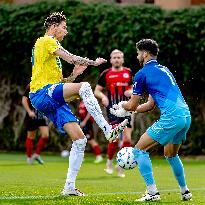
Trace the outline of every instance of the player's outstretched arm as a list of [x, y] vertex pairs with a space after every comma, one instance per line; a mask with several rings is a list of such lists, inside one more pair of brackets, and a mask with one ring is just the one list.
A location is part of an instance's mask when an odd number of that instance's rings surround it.
[[59, 48], [55, 53], [55, 55], [59, 56], [61, 58], [71, 64], [78, 65], [89, 66], [87, 65], [97, 66], [103, 63], [108, 62], [106, 60], [102, 58], [98, 58], [94, 61], [87, 58], [85, 58], [72, 54], [63, 48]]
[[156, 106], [154, 101], [151, 95], [149, 95], [148, 100], [147, 102], [142, 104], [138, 106], [136, 110], [138, 113], [142, 113], [150, 111], [154, 109], [155, 107]]
[[139, 106], [139, 101], [141, 97], [142, 96], [135, 95], [131, 95], [131, 97], [129, 101], [125, 103], [122, 104], [122, 107], [127, 111], [136, 111], [138, 104]]
[[114, 104], [112, 108], [110, 108], [111, 115], [112, 114], [118, 117], [123, 117], [130, 116], [134, 110], [134, 112], [135, 112], [139, 103], [140, 96], [134, 95], [132, 95], [129, 101], [122, 101], [115, 105]]
[[117, 104], [114, 104], [112, 108], [110, 108], [110, 113], [118, 117], [122, 117], [131, 116], [132, 112], [125, 110], [122, 106], [122, 104], [127, 103], [127, 101], [122, 101]]
[[118, 117], [124, 117], [129, 116], [133, 113], [132, 112], [138, 113], [142, 113], [150, 111], [155, 108], [155, 103], [151, 95], [149, 95], [148, 100], [147, 102], [140, 105], [138, 104], [139, 102], [140, 96], [134, 95], [132, 95], [131, 99], [128, 101], [122, 101], [119, 103], [112, 106], [114, 107], [110, 108], [111, 115], [112, 114]]
[[65, 78], [61, 77], [61, 82], [66, 83], [70, 83], [74, 81], [78, 75], [82, 74], [87, 67], [88, 66], [79, 65], [75, 65], [73, 71], [70, 75], [69, 77]]
[[139, 106], [139, 101], [141, 97], [137, 95], [132, 95], [131, 99], [126, 103], [123, 103], [122, 106], [125, 110], [129, 111], [133, 111], [138, 113], [142, 113], [147, 112], [155, 108], [155, 103], [151, 95], [149, 95], [147, 102], [140, 105]]

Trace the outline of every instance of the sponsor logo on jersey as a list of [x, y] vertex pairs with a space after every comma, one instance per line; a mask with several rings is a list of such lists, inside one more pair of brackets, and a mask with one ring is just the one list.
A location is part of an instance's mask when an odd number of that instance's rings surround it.
[[113, 78], [120, 77], [118, 75], [109, 75], [108, 78]]
[[118, 82], [117, 81], [116, 86], [128, 86], [128, 83], [124, 82]]

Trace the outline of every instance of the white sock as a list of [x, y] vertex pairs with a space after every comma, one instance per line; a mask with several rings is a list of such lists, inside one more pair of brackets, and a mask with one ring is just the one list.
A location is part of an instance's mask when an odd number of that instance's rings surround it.
[[153, 195], [157, 193], [158, 191], [156, 185], [157, 184], [155, 184], [147, 186], [147, 189], [148, 193]]
[[63, 187], [67, 190], [74, 190], [75, 188], [75, 182], [66, 182], [65, 185], [65, 187]]
[[106, 165], [108, 166], [112, 166], [113, 162], [113, 160], [111, 160], [107, 159], [107, 161]]
[[84, 152], [87, 140], [86, 138], [82, 138], [84, 139], [79, 139], [75, 141], [73, 141], [72, 147], [70, 152], [69, 161], [69, 167], [68, 169], [66, 182], [64, 188], [67, 189], [75, 189], [75, 184], [76, 178], [82, 163], [84, 156]]
[[103, 158], [102, 157], [101, 153], [100, 155], [98, 155], [96, 156], [96, 160], [99, 159]]
[[102, 112], [97, 100], [94, 95], [91, 88], [90, 84], [86, 82], [84, 82], [81, 87], [79, 91], [79, 94], [83, 100], [84, 103], [87, 110], [91, 115], [94, 119], [95, 121], [98, 125], [103, 131], [105, 135], [109, 134], [109, 133], [112, 128], [112, 126], [107, 122], [102, 114]]
[[185, 187], [180, 187], [181, 191], [182, 194], [186, 192], [188, 190], [189, 190], [187, 186], [183, 186]]

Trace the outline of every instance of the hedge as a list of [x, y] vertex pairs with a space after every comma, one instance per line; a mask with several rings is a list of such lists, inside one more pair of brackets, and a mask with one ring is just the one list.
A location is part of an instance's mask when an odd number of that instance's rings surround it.
[[[43, 23], [45, 18], [50, 12], [57, 11], [63, 11], [69, 19], [68, 22], [68, 36], [61, 44], [72, 53], [94, 59], [99, 56], [108, 59], [111, 51], [116, 48], [122, 50], [125, 54], [125, 65], [132, 68], [135, 73], [139, 67], [136, 57], [135, 43], [142, 38], [153, 38], [158, 42], [160, 47], [159, 62], [167, 66], [174, 74], [191, 108], [192, 114], [197, 113], [201, 126], [204, 122], [203, 115], [204, 110], [196, 106], [202, 103], [204, 99], [204, 93], [203, 89], [205, 82], [205, 78], [203, 70], [205, 66], [204, 58], [205, 42], [205, 7], [196, 7], [175, 11], [165, 11], [158, 7], [147, 5], [128, 5], [124, 6], [117, 4], [94, 3], [86, 4], [79, 1], [51, 1], [47, 2], [41, 2], [30, 5], [15, 5], [0, 4], [0, 40], [2, 53], [0, 59], [1, 75], [11, 79], [14, 82], [23, 87], [29, 80], [31, 73], [31, 66], [30, 59], [32, 46], [38, 37], [44, 35]], [[199, 127], [195, 133], [190, 133], [190, 143], [194, 143], [194, 138], [198, 136], [201, 140], [205, 127]], [[96, 77], [100, 71], [109, 65], [108, 62], [106, 66], [101, 66], [99, 70], [92, 68], [83, 76], [88, 77], [92, 72]], [[69, 73], [72, 67], [64, 63], [65, 74]], [[195, 130], [195, 118], [193, 121], [193, 130]], [[18, 100], [13, 98], [13, 103]], [[201, 149], [205, 146], [202, 142]]]

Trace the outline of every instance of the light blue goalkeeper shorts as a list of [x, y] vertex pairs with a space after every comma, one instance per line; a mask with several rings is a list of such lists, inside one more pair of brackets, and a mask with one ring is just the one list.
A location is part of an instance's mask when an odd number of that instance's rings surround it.
[[154, 140], [158, 142], [162, 145], [165, 145], [169, 143], [176, 144], [182, 144], [186, 139], [186, 135], [190, 127], [191, 121], [191, 116], [180, 116], [182, 117], [177, 116], [173, 116], [161, 115], [160, 119], [157, 121], [150, 127], [146, 131], [149, 136]]
[[63, 95], [63, 83], [57, 83], [55, 84], [50, 84], [38, 90], [34, 93], [30, 93], [30, 95], [29, 96], [32, 104], [37, 110], [43, 114], [53, 122], [58, 129], [62, 134], [66, 134], [66, 133], [63, 128], [64, 124], [68, 123], [69, 122], [75, 122], [79, 123], [78, 119], [72, 112], [69, 105], [65, 102]]

